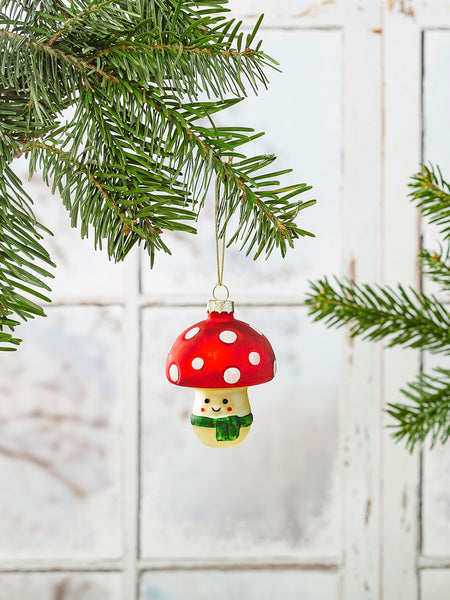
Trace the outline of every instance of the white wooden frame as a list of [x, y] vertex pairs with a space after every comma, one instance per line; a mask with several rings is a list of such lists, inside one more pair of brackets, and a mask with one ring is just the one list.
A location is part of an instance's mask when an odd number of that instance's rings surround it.
[[[419, 286], [415, 257], [419, 242], [419, 225], [417, 216], [405, 200], [407, 179], [417, 168], [421, 158], [421, 56], [423, 31], [430, 28], [450, 28], [450, 4], [444, 0], [336, 0], [311, 1], [283, 0], [234, 0], [231, 4], [234, 13], [250, 26], [259, 12], [265, 12], [267, 28], [320, 29], [340, 29], [343, 36], [343, 191], [342, 218], [343, 240], [342, 273], [362, 281], [377, 281], [391, 284], [400, 281]], [[289, 562], [271, 561], [228, 562], [226, 568], [272, 569], [280, 568], [332, 570], [340, 573], [338, 598], [342, 600], [412, 600], [420, 598], [419, 570], [426, 568], [450, 568], [450, 557], [422, 556], [420, 550], [420, 468], [418, 455], [409, 455], [401, 445], [395, 445], [386, 429], [385, 402], [395, 400], [400, 386], [419, 370], [418, 353], [383, 352], [378, 345], [347, 341], [343, 359], [340, 398], [341, 430], [340, 461], [342, 488], [342, 556]], [[140, 292], [138, 255], [128, 260], [129, 276], [125, 301], [124, 369], [127, 374], [124, 393], [127, 400], [123, 418], [123, 506], [124, 558], [118, 561], [62, 561], [2, 562], [0, 572], [92, 571], [123, 572], [123, 600], [137, 600], [141, 572], [150, 570], [207, 569], [219, 566], [213, 561], [195, 562], [188, 561], [164, 562], [141, 560], [139, 550], [140, 444], [139, 372], [141, 308], [153, 303]]]

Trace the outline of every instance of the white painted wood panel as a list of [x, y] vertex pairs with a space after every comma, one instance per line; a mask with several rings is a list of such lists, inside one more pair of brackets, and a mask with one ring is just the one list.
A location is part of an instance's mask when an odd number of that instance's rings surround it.
[[[450, 88], [448, 84], [450, 75], [450, 29], [426, 31], [424, 35], [424, 82], [423, 99], [424, 121], [424, 160], [439, 165], [444, 177], [450, 181]], [[439, 444], [431, 450], [426, 446], [423, 455], [422, 518], [422, 552], [430, 564], [432, 561], [450, 564], [450, 444], [443, 446]], [[433, 251], [439, 251], [439, 245], [442, 239], [437, 228], [430, 225], [423, 219], [422, 228], [425, 247]], [[424, 354], [424, 371], [429, 372], [438, 366], [449, 366], [450, 360], [448, 356]], [[439, 294], [439, 286], [428, 280], [423, 284], [427, 293]], [[424, 582], [429, 580], [424, 575]]]
[[[407, 199], [409, 177], [417, 171], [421, 156], [421, 32], [413, 16], [398, 2], [384, 11], [383, 34], [384, 84], [384, 134], [383, 147], [384, 157], [383, 180], [384, 242], [383, 280], [385, 284], [396, 286], [398, 282], [418, 288], [417, 256], [419, 248], [418, 214]], [[380, 524], [382, 529], [383, 595], [384, 599], [409, 600], [418, 596], [416, 565], [419, 539], [418, 515], [419, 487], [419, 454], [409, 455], [403, 444], [395, 444], [387, 427], [391, 422], [386, 414], [383, 420], [383, 518]], [[404, 400], [398, 389], [416, 376], [420, 367], [418, 352], [396, 349], [384, 351], [384, 377], [383, 384], [384, 404]]]
[[[360, 282], [379, 280], [381, 272], [381, 216], [380, 211], [381, 173], [381, 62], [380, 13], [367, 14], [363, 10], [358, 18], [354, 17], [346, 26], [343, 35], [343, 196], [341, 225], [345, 242], [343, 250], [343, 274]], [[340, 410], [342, 501], [342, 567], [339, 596], [343, 600], [366, 600], [379, 598], [379, 530], [380, 507], [379, 498], [380, 474], [380, 402], [381, 352], [379, 347], [360, 341], [347, 340], [342, 367]]]
[[265, 14], [264, 27], [271, 28], [288, 28], [301, 29], [345, 27], [359, 20], [362, 15], [370, 15], [376, 19], [380, 8], [380, 0], [230, 0], [229, 5], [234, 15], [249, 25], [253, 24], [261, 13]]
[[122, 504], [123, 555], [123, 585], [122, 594], [123, 600], [135, 600], [138, 593], [139, 568], [138, 566], [140, 541], [139, 536], [140, 500], [141, 489], [140, 430], [140, 401], [139, 378], [141, 339], [141, 315], [139, 303], [139, 292], [140, 266], [138, 248], [128, 256], [128, 282], [125, 292], [123, 350], [123, 365], [126, 375], [123, 380], [123, 405], [122, 422], [123, 426], [122, 449], [123, 454], [122, 483], [123, 489]]

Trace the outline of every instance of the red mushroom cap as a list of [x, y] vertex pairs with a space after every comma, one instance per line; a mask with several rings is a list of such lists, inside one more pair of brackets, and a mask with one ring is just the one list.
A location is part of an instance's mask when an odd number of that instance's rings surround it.
[[233, 312], [209, 312], [208, 318], [189, 327], [177, 338], [169, 352], [166, 363], [166, 376], [170, 382], [180, 386], [200, 388], [220, 388], [246, 387], [267, 382], [274, 377], [276, 369], [275, 355], [268, 339], [244, 322], [234, 318]]

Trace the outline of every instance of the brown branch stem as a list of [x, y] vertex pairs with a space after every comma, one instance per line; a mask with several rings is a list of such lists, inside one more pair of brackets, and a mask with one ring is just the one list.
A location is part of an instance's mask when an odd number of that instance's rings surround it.
[[86, 8], [86, 9], [75, 15], [65, 23], [61, 30], [59, 31], [49, 40], [48, 45], [53, 46], [60, 36], [64, 34], [71, 27], [78, 21], [83, 17], [97, 10], [107, 4], [111, 3], [114, 0], [106, 0], [90, 6]]
[[[42, 142], [28, 141], [27, 147], [31, 146], [32, 147], [41, 149], [58, 155], [64, 160], [73, 164], [78, 169], [86, 173], [87, 173], [87, 166], [77, 162], [70, 158], [68, 154], [63, 152], [62, 150], [54, 146], [51, 146]], [[109, 193], [101, 185], [99, 181], [95, 178], [93, 174], [89, 172], [88, 175], [89, 179], [102, 194], [108, 202], [118, 218], [123, 222], [125, 226], [130, 226], [129, 220], [125, 220], [117, 205]], [[24, 151], [26, 153], [26, 147]]]
[[[185, 46], [165, 44], [147, 44], [143, 47], [150, 50], [161, 51], [170, 50], [168, 51], [180, 52], [180, 51], [193, 54], [202, 54], [212, 56], [234, 57], [239, 56], [250, 57], [254, 56], [255, 52], [253, 49], [247, 48], [243, 51], [235, 50], [215, 50], [208, 48], [201, 48], [190, 46]], [[115, 50], [136, 50], [140, 47], [130, 44], [122, 44], [111, 48], [107, 48], [100, 52], [96, 57], [97, 58], [110, 54]]]
[[[60, 58], [69, 64], [76, 66], [82, 74], [85, 86], [89, 87], [88, 84], [85, 71], [88, 71], [87, 75], [94, 73], [99, 76], [116, 84], [121, 85], [120, 80], [114, 76], [101, 69], [96, 68], [88, 61], [80, 59], [72, 54], [68, 54], [57, 48], [52, 47], [49, 43], [37, 43], [29, 39], [28, 39], [25, 44], [42, 51], [56, 58]], [[19, 40], [23, 39], [23, 35], [3, 29], [0, 29], [0, 38], [13, 39]]]

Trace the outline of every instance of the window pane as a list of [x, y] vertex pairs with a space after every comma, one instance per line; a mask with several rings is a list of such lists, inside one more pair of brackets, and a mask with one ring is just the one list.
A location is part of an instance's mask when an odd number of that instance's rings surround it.
[[339, 335], [310, 322], [303, 308], [260, 308], [237, 310], [236, 318], [245, 320], [267, 335], [273, 345], [279, 366], [276, 378], [269, 383], [248, 389], [255, 421], [247, 439], [238, 446], [221, 450], [204, 447], [193, 434], [189, 420], [194, 394], [193, 390], [172, 385], [165, 380], [164, 369], [166, 351], [180, 332], [206, 316], [203, 309], [146, 309], [143, 318], [143, 367], [142, 371], [143, 459], [142, 546], [144, 556], [231, 556], [338, 555], [337, 493], [338, 405]]
[[140, 600], [285, 600], [337, 600], [337, 576], [333, 573], [298, 571], [271, 571], [216, 571], [147, 573], [142, 578]]
[[120, 308], [66, 307], [47, 308], [47, 319], [39, 318], [22, 326], [23, 344], [16, 353], [3, 353], [0, 375], [0, 393], [3, 400], [0, 406], [0, 479], [4, 484], [0, 496], [0, 540], [0, 557], [5, 559], [24, 558], [114, 557], [120, 554], [120, 464], [121, 322], [122, 312]]
[[[254, 155], [275, 153], [278, 157], [271, 170], [293, 168], [293, 173], [284, 176], [285, 186], [304, 181], [315, 188], [299, 197], [303, 200], [318, 198], [318, 204], [298, 214], [298, 223], [319, 236], [315, 239], [307, 238], [297, 241], [295, 249], [290, 249], [285, 259], [278, 256], [279, 252], [275, 249], [267, 263], [262, 256], [257, 262], [237, 251], [239, 246], [235, 244], [227, 250], [225, 281], [233, 291], [235, 298], [254, 300], [254, 296], [275, 298], [298, 297], [306, 289], [307, 281], [328, 272], [339, 272], [341, 206], [340, 202], [341, 116], [341, 34], [337, 31], [279, 31], [264, 30], [264, 49], [281, 63], [282, 73], [269, 72], [270, 84], [268, 92], [262, 89], [258, 95], [251, 94], [240, 104], [214, 117], [219, 125], [250, 126], [267, 134], [243, 150]], [[161, 255], [156, 258], [156, 270], [147, 269], [148, 259], [144, 258], [143, 287], [145, 293], [158, 297], [173, 294], [199, 298], [200, 293], [209, 293], [215, 278], [215, 246], [213, 226], [213, 199], [211, 195], [198, 224], [198, 236], [164, 233], [164, 240], [173, 251], [173, 256]]]
[[[431, 163], [439, 167], [445, 180], [450, 182], [450, 88], [448, 84], [450, 73], [450, 31], [426, 31], [424, 39], [424, 79], [423, 83], [424, 157], [425, 164]], [[427, 218], [422, 218], [423, 240], [423, 246], [431, 251], [440, 252], [440, 244], [444, 242], [438, 226], [429, 223]], [[438, 284], [425, 277], [423, 283], [426, 293], [441, 294]]]
[[[431, 450], [428, 445], [424, 448], [423, 456], [422, 513], [423, 541], [422, 554], [435, 556], [439, 555], [448, 556], [450, 552], [450, 449], [448, 444], [443, 445], [439, 443]], [[424, 358], [424, 369], [428, 374], [439, 365], [446, 368], [450, 368], [450, 358], [427, 354]]]
[[450, 587], [450, 569], [432, 569], [430, 570], [425, 570], [421, 572], [421, 600], [448, 600]]
[[[450, 31], [426, 31], [425, 36], [424, 69], [424, 122], [425, 126], [424, 141], [425, 161], [430, 161], [440, 166], [445, 180], [450, 181], [450, 89], [448, 85], [450, 73]], [[422, 511], [423, 541], [423, 553], [430, 555], [450, 555], [450, 445], [443, 446], [438, 445], [433, 450], [425, 449], [423, 456], [423, 507]], [[424, 223], [424, 246], [430, 250], [439, 251], [439, 244], [442, 240], [437, 228]], [[427, 356], [425, 362], [427, 372], [440, 365], [449, 368], [449, 360], [443, 356]], [[425, 289], [435, 294], [440, 294], [439, 286], [425, 279]], [[432, 575], [424, 575], [426, 581]]]
[[0, 598], [7, 600], [121, 600], [121, 583], [119, 574], [71, 574], [28, 573], [24, 574], [0, 574]]
[[424, 144], [425, 159], [441, 165], [443, 173], [450, 173], [450, 117], [449, 113], [450, 99], [450, 88], [448, 84], [450, 73], [450, 32], [446, 30], [425, 31], [424, 52], [424, 123], [425, 127]]
[[70, 216], [58, 194], [52, 195], [51, 190], [43, 181], [39, 171], [28, 182], [28, 163], [23, 156], [11, 164], [34, 202], [33, 209], [38, 220], [55, 234], [52, 236], [46, 235], [43, 242], [57, 268], [49, 269], [56, 277], [49, 284], [52, 289], [50, 296], [52, 300], [63, 299], [85, 300], [89, 298], [122, 298], [126, 271], [125, 263], [115, 263], [107, 258], [106, 242], [102, 250], [94, 251], [94, 234], [91, 227], [88, 239], [81, 239], [79, 223], [77, 228], [71, 228]]

